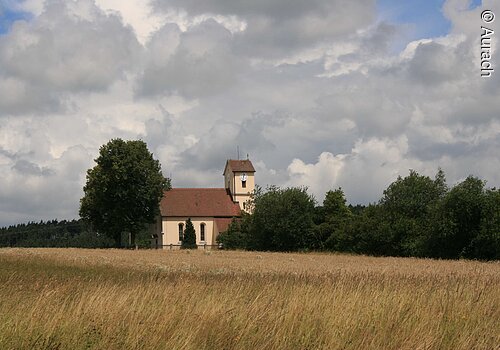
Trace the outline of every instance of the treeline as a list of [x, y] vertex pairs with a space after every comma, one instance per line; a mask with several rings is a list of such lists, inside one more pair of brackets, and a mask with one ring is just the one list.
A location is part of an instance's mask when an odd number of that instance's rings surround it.
[[64, 220], [60, 221], [56, 220], [48, 220], [50, 221], [31, 222], [0, 228], [0, 247], [70, 247], [93, 248], [105, 248], [114, 246], [114, 241], [107, 237], [94, 232], [81, 220]]
[[218, 237], [219, 243], [229, 249], [267, 250], [272, 251], [305, 251], [312, 250], [348, 252], [381, 256], [423, 257], [452, 259], [463, 258], [487, 260], [500, 259], [500, 190], [486, 187], [481, 179], [471, 176], [451, 188], [447, 186], [443, 171], [439, 170], [434, 179], [412, 171], [404, 178], [400, 177], [387, 188], [378, 203], [365, 206], [348, 206], [342, 189], [328, 191], [321, 206], [316, 205], [314, 198], [308, 194], [306, 188], [280, 188], [272, 186], [265, 190], [257, 187], [253, 199], [253, 214], [244, 216], [241, 220], [234, 220], [227, 231]]

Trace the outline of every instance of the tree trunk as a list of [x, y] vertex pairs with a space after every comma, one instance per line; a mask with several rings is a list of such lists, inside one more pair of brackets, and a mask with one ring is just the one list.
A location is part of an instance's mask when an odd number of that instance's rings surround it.
[[113, 236], [113, 238], [115, 241], [116, 248], [121, 248], [121, 233], [115, 233]]
[[135, 247], [136, 247], [136, 233], [134, 232], [130, 232], [130, 246]]

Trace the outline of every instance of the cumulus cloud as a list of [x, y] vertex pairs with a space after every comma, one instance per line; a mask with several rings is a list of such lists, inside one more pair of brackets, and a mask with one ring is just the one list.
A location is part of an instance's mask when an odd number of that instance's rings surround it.
[[74, 146], [65, 151], [60, 158], [51, 159], [43, 165], [37, 164], [29, 160], [22, 158], [16, 161], [9, 172], [4, 166], [1, 171], [2, 177], [2, 185], [0, 189], [0, 221], [4, 224], [13, 223], [17, 220], [37, 220], [51, 218], [57, 218], [61, 219], [74, 217], [77, 212], [80, 198], [83, 193], [81, 187], [85, 177], [85, 171], [91, 159], [89, 152], [82, 147]]
[[[318, 158], [316, 163], [308, 164], [299, 159], [294, 159], [288, 167], [288, 171], [290, 175], [289, 185], [308, 186], [318, 199], [322, 199], [327, 191], [340, 187], [344, 190], [349, 200], [355, 203], [365, 203], [377, 201], [382, 194], [382, 190], [389, 184], [396, 179], [399, 174], [405, 174], [409, 168], [421, 171], [426, 170], [418, 160], [407, 157], [408, 147], [407, 139], [403, 136], [396, 139], [380, 139], [374, 138], [364, 141], [359, 139], [349, 153], [336, 155], [324, 151]], [[366, 169], [371, 169], [368, 175]]]
[[36, 164], [26, 160], [21, 159], [21, 160], [16, 161], [14, 165], [13, 164], [12, 169], [17, 171], [20, 175], [25, 175], [46, 176], [53, 175], [54, 171], [51, 169], [47, 167], [41, 167]]
[[148, 0], [129, 0], [125, 1], [119, 0], [96, 0], [96, 5], [108, 13], [117, 14], [121, 17], [124, 23], [132, 27], [137, 37], [137, 40], [143, 44], [149, 40], [150, 35], [159, 29], [164, 24], [165, 20], [163, 17], [155, 13]]
[[0, 106], [5, 107], [5, 112], [18, 113], [44, 110], [53, 111], [60, 107], [66, 96], [71, 93], [98, 91], [106, 90], [115, 80], [125, 78], [125, 73], [133, 68], [140, 53], [140, 47], [133, 32], [121, 22], [120, 18], [112, 14], [106, 15], [90, 0], [71, 2], [53, 0], [47, 2], [43, 12], [31, 22], [19, 21], [15, 22], [8, 35], [0, 36], [0, 91], [6, 93], [0, 95]]
[[[0, 38], [0, 225], [34, 219], [75, 218], [87, 168], [92, 167], [100, 146], [112, 138], [143, 139], [161, 163], [165, 176], [171, 176], [174, 186], [222, 186], [222, 169], [226, 159], [248, 154], [257, 170], [257, 183], [265, 187], [269, 184], [307, 186], [321, 203], [325, 191], [342, 186], [350, 203], [376, 202], [389, 182], [413, 169], [432, 177], [440, 165], [452, 184], [472, 173], [499, 187], [500, 161], [497, 154], [500, 143], [500, 74], [484, 80], [479, 77], [480, 12], [486, 7], [500, 14], [498, 1], [484, 0], [482, 6], [470, 10], [468, 0], [446, 0], [442, 10], [452, 25], [449, 33], [407, 42], [405, 23], [380, 22], [374, 0], [251, 1], [137, 0], [128, 1], [104, 0], [29, 0], [9, 3], [12, 11], [29, 11], [32, 15], [14, 22]], [[490, 28], [500, 32], [497, 20]]]
[[332, 1], [314, 0], [305, 2], [281, 0], [267, 1], [262, 0], [254, 1], [233, 1], [229, 2], [220, 0], [200, 1], [169, 0], [165, 1], [155, 0], [152, 5], [159, 10], [168, 11], [172, 8], [187, 11], [188, 15], [197, 16], [211, 14], [232, 15], [236, 16], [246, 23], [246, 29], [235, 35], [235, 45], [242, 53], [259, 58], [275, 58], [290, 55], [291, 52], [313, 47], [324, 42], [329, 42], [334, 38], [349, 34], [359, 29], [359, 23], [364, 24], [374, 20], [375, 0], [338, 0]]
[[176, 24], [167, 24], [153, 35], [148, 45], [148, 60], [138, 89], [139, 95], [178, 94], [191, 98], [202, 97], [220, 93], [235, 84], [238, 75], [244, 68], [244, 59], [233, 54], [230, 45], [232, 33], [213, 19], [209, 19], [182, 33]]

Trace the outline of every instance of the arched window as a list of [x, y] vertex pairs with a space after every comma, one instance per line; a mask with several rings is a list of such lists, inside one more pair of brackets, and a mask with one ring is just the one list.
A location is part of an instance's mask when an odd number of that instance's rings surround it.
[[201, 223], [200, 226], [200, 241], [205, 241], [205, 223]]
[[183, 231], [184, 225], [183, 223], [179, 223], [178, 225], [178, 229], [179, 241], [182, 241], [183, 239]]

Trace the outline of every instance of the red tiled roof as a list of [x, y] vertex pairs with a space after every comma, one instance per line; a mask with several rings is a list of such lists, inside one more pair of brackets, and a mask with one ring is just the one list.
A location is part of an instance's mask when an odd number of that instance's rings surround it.
[[242, 215], [238, 204], [233, 202], [229, 193], [223, 188], [175, 188], [165, 192], [160, 204], [161, 216], [178, 217], [200, 217], [204, 216], [213, 217], [232, 217]]
[[227, 160], [224, 172], [225, 175], [226, 170], [229, 165], [231, 169], [236, 172], [255, 172], [255, 169], [251, 161], [247, 159], [248, 160], [234, 160], [231, 159]]
[[214, 220], [220, 233], [225, 232], [228, 228], [233, 219], [231, 218], [216, 218]]

